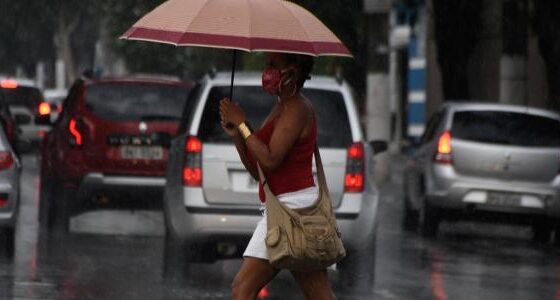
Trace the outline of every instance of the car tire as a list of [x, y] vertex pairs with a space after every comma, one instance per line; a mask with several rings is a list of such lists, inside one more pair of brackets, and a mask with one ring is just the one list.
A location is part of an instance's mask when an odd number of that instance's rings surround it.
[[345, 258], [338, 263], [337, 265], [339, 280], [342, 287], [346, 292], [349, 292], [353, 295], [370, 295], [373, 293], [375, 280], [375, 260], [376, 254], [375, 247], [369, 247], [369, 250], [350, 250]]
[[[533, 224], [532, 223], [533, 238], [532, 236], [533, 241], [541, 244], [545, 244], [549, 242], [551, 237], [552, 231], [552, 227], [548, 220], [535, 220]], [[557, 239], [555, 236], [555, 240]]]
[[411, 209], [409, 204], [409, 200], [407, 196], [406, 195], [403, 199], [403, 212], [402, 221], [401, 225], [403, 230], [411, 232], [416, 232], [418, 228], [419, 220], [419, 212]]
[[423, 207], [420, 211], [419, 217], [420, 221], [420, 233], [423, 237], [430, 238], [436, 237], [438, 232], [440, 220], [441, 220], [441, 212], [437, 209], [433, 207], [426, 202], [425, 202]]
[[[186, 241], [181, 240], [177, 238], [168, 230], [166, 230], [164, 243], [163, 272], [163, 277], [167, 280], [180, 280], [185, 277], [188, 277], [190, 269], [192, 263], [211, 261], [214, 258], [209, 256], [208, 251], [204, 251], [204, 247], [197, 245], [191, 244]], [[203, 255], [203, 251], [207, 253], [207, 255]]]
[[8, 257], [13, 257], [13, 256], [15, 252], [15, 227], [7, 227], [5, 228], [0, 228], [0, 245], [2, 245], [2, 253], [3, 253]]
[[43, 210], [42, 214], [46, 216], [44, 222], [49, 233], [59, 235], [63, 235], [69, 232], [69, 212], [68, 205], [70, 202], [75, 200], [76, 192], [75, 188], [65, 186], [63, 182], [51, 182], [49, 190], [45, 191], [47, 200], [43, 205]]
[[53, 187], [53, 180], [45, 176], [41, 176], [40, 180], [39, 203], [38, 221], [39, 225], [39, 230], [44, 230], [48, 228], [49, 218], [49, 211], [51, 206], [50, 203], [50, 199]]

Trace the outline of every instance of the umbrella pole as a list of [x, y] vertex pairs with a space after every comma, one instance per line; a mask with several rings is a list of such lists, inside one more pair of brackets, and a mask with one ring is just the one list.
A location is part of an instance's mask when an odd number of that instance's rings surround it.
[[233, 51], [233, 61], [232, 66], [231, 81], [229, 98], [233, 101], [233, 94], [234, 80], [235, 74], [237, 50], [235, 48]]

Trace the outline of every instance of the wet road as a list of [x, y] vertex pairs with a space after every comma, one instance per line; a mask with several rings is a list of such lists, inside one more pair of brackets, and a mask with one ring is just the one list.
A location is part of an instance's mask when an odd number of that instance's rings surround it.
[[[74, 233], [64, 238], [47, 238], [37, 232], [38, 171], [35, 156], [25, 156], [22, 183], [22, 205], [17, 233], [16, 254], [13, 259], [0, 256], [0, 299], [229, 299], [229, 285], [240, 263], [240, 259], [223, 261], [212, 264], [195, 264], [186, 277], [163, 281], [163, 220], [161, 214], [146, 212], [127, 212], [91, 214], [72, 221]], [[535, 245], [530, 240], [530, 229], [521, 227], [473, 224], [475, 223], [443, 224], [441, 233], [436, 240], [424, 240], [415, 234], [402, 232], [400, 228], [400, 184], [399, 165], [396, 163], [392, 182], [382, 187], [382, 195], [377, 243], [376, 291], [371, 295], [355, 296], [339, 289], [335, 271], [330, 272], [339, 299], [523, 299], [560, 299], [560, 252], [555, 247]], [[270, 287], [268, 299], [303, 299], [288, 273], [281, 273]], [[103, 233], [123, 233], [119, 235], [107, 235]]]

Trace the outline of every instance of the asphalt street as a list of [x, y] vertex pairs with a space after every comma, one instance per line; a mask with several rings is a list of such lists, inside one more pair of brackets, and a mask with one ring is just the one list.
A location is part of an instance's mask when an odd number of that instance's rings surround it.
[[[85, 215], [72, 220], [72, 234], [55, 238], [39, 234], [37, 219], [38, 195], [38, 169], [36, 156], [24, 156], [24, 170], [22, 180], [22, 201], [17, 233], [15, 258], [0, 256], [0, 299], [229, 299], [229, 285], [241, 263], [240, 259], [222, 261], [212, 264], [195, 264], [186, 272], [186, 276], [172, 280], [163, 280], [163, 218], [160, 212], [135, 211], [99, 212]], [[560, 250], [550, 245], [537, 245], [532, 242], [530, 228], [490, 224], [468, 223], [444, 223], [436, 239], [426, 240], [414, 233], [403, 232], [400, 227], [401, 209], [401, 179], [402, 159], [394, 158], [391, 181], [381, 187], [378, 234], [376, 256], [376, 281], [374, 294], [368, 295], [355, 295], [339, 289], [336, 270], [329, 271], [338, 299], [504, 299], [509, 300], [560, 299]], [[289, 273], [281, 273], [262, 295], [262, 299], [303, 299]]]

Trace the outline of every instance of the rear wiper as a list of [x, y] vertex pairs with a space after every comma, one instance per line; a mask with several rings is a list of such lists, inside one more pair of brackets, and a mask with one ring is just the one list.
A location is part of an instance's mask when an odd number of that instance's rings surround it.
[[140, 118], [141, 121], [152, 121], [163, 120], [180, 121], [181, 119], [181, 118], [176, 116], [162, 115], [142, 115]]

